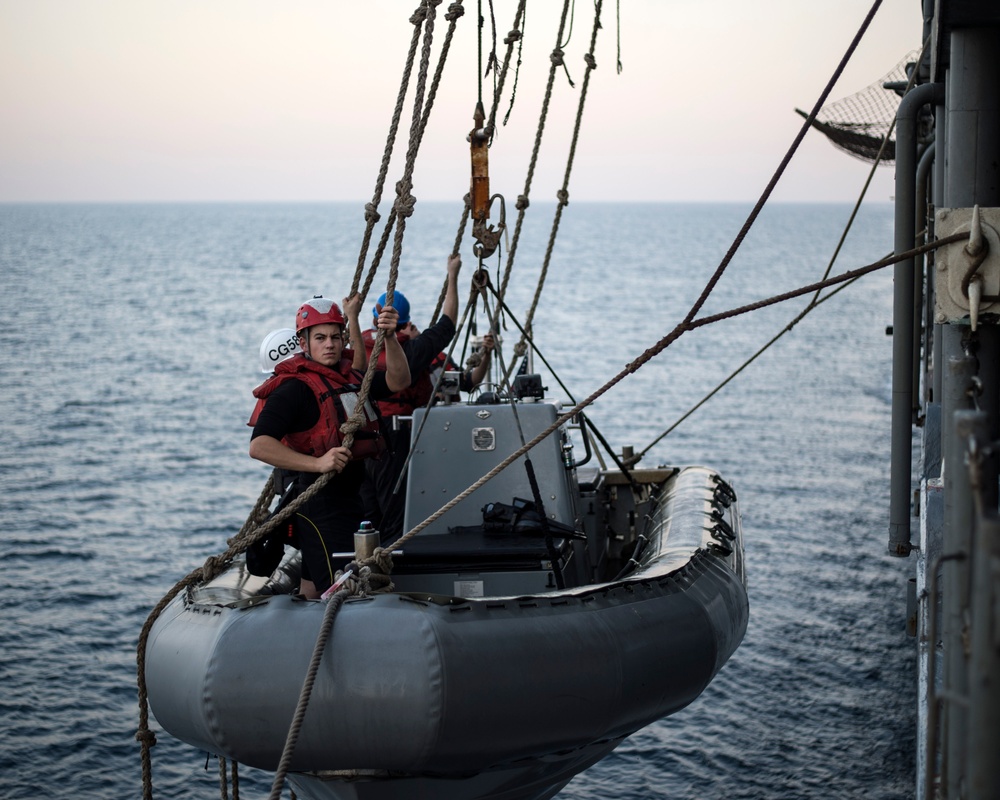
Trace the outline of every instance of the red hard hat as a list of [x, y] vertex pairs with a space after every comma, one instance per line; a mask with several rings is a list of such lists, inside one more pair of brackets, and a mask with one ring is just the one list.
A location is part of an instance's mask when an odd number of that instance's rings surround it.
[[295, 327], [296, 334], [300, 334], [305, 329], [317, 325], [331, 323], [345, 326], [345, 319], [338, 305], [331, 300], [326, 299], [321, 296], [315, 296], [301, 305], [296, 314]]

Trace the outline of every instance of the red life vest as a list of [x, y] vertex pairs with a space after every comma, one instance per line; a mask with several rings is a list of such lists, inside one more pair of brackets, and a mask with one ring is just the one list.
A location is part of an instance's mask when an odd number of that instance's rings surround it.
[[[411, 416], [416, 408], [424, 408], [430, 399], [433, 389], [433, 384], [430, 370], [425, 370], [415, 375], [411, 375], [411, 386], [392, 395], [387, 399], [378, 401], [379, 410], [383, 416]], [[362, 336], [369, 359], [374, 347], [377, 331], [373, 329], [363, 331]], [[386, 358], [384, 347], [376, 364], [377, 369], [386, 370]], [[401, 345], [410, 338], [405, 334], [397, 332], [397, 339]]]
[[[341, 446], [343, 438], [339, 427], [352, 415], [358, 400], [358, 391], [364, 375], [352, 369], [350, 357], [341, 359], [336, 368], [329, 368], [307, 358], [301, 353], [276, 365], [274, 375], [252, 392], [258, 401], [247, 425], [254, 426], [269, 396], [282, 384], [290, 380], [301, 380], [313, 391], [320, 413], [318, 422], [309, 430], [287, 434], [282, 441], [293, 450], [315, 457], [323, 455], [331, 448]], [[386, 447], [381, 434], [379, 414], [372, 402], [367, 400], [362, 427], [355, 433], [352, 449], [352, 460], [379, 456]]]

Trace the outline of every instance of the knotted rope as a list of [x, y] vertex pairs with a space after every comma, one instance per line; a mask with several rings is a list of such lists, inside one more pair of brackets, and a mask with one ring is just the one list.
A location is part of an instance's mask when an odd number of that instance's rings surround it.
[[[508, 283], [519, 241], [525, 213], [529, 205], [529, 196], [547, 118], [556, 73], [558, 66], [554, 61], [550, 67], [547, 83], [524, 187], [523, 191], [516, 201], [518, 212], [515, 228], [507, 256], [507, 261], [500, 287], [501, 299], [505, 296]], [[564, 0], [556, 42], [556, 50], [560, 49], [571, 0]]]
[[[562, 185], [557, 194], [558, 201], [535, 293], [529, 310], [525, 318], [524, 325], [525, 330], [531, 330], [534, 316], [547, 276], [563, 210], [569, 201], [569, 183], [579, 137], [591, 74], [596, 68], [596, 60], [594, 54], [598, 32], [601, 28], [600, 19], [603, 0], [596, 0], [589, 50], [584, 57], [587, 66], [585, 72], [576, 114], [574, 128]], [[523, 336], [514, 349], [515, 356], [520, 357], [526, 350], [526, 342]], [[512, 358], [507, 368], [507, 372], [504, 377], [506, 381], [517, 364], [517, 358]], [[505, 285], [501, 289], [501, 298], [504, 293]], [[513, 259], [510, 254], [508, 264]], [[506, 282], [508, 272], [504, 277]]]

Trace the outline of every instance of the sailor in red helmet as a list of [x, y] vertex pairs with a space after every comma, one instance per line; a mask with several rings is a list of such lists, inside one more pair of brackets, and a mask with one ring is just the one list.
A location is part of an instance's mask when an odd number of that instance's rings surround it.
[[[355, 354], [345, 347], [345, 317], [335, 302], [316, 296], [298, 308], [295, 327], [303, 352], [275, 365], [275, 375], [253, 392], [259, 400], [249, 423], [254, 426], [249, 450], [251, 457], [299, 475], [296, 495], [305, 489], [322, 473], [336, 473], [320, 493], [299, 508], [294, 517], [294, 531], [302, 556], [301, 594], [312, 599], [330, 587], [339, 564], [332, 554], [353, 552], [353, 535], [362, 521], [363, 507], [358, 493], [364, 474], [363, 459], [377, 454], [382, 446], [378, 416], [372, 407], [365, 410], [365, 426], [357, 432], [352, 450], [342, 446], [341, 427], [356, 406], [363, 373], [353, 368]], [[374, 402], [410, 385], [410, 373], [404, 353], [394, 335], [399, 315], [391, 306], [378, 308], [377, 327], [389, 333], [385, 339], [385, 370], [375, 373], [368, 397]], [[356, 336], [361, 337], [357, 317], [362, 301], [356, 294], [344, 302]]]

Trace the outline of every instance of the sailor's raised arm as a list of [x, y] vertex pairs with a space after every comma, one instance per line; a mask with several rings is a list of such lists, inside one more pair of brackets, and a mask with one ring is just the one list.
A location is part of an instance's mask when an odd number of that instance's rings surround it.
[[359, 293], [355, 294], [343, 300], [344, 311], [348, 322], [348, 334], [353, 355], [352, 368], [362, 372], [366, 370], [368, 361], [366, 348], [364, 342], [359, 317], [362, 305], [362, 299]]
[[377, 306], [379, 312], [376, 327], [385, 331], [384, 345], [386, 358], [386, 383], [390, 391], [397, 392], [409, 387], [411, 382], [411, 375], [406, 357], [396, 335], [396, 328], [399, 316], [397, 311], [390, 306], [381, 307]]
[[458, 320], [458, 287], [457, 280], [462, 264], [460, 255], [455, 254], [448, 256], [447, 267], [447, 281], [445, 298], [442, 307], [442, 314], [448, 316], [457, 326]]

